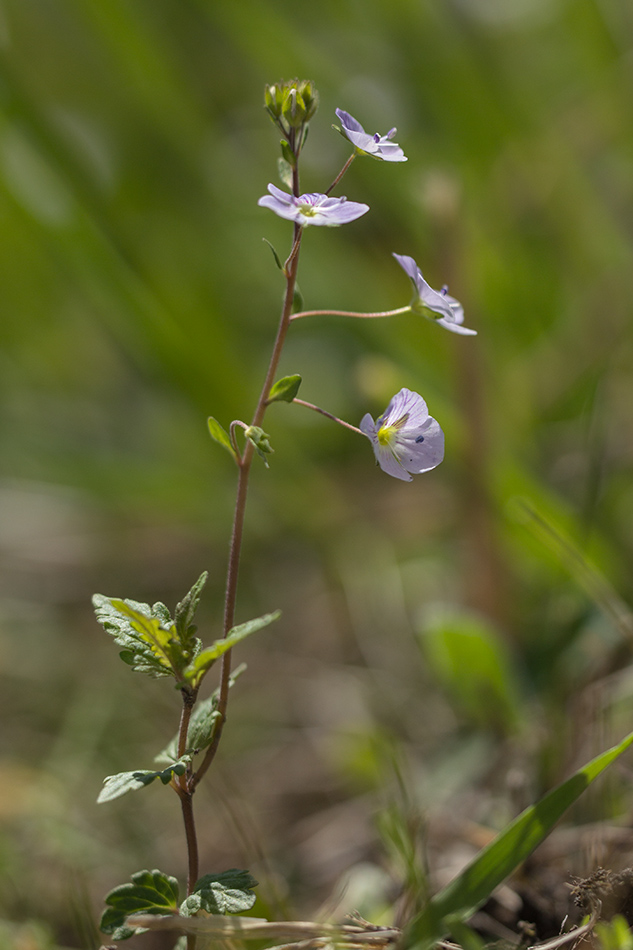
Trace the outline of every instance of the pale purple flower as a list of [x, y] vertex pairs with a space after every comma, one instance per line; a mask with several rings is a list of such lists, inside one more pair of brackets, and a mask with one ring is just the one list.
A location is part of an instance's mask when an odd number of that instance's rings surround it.
[[412, 281], [415, 293], [415, 297], [411, 304], [411, 309], [422, 314], [450, 331], [464, 335], [476, 335], [477, 331], [463, 326], [464, 314], [461, 304], [447, 293], [446, 285], [439, 291], [433, 290], [423, 277], [421, 272], [414, 259], [408, 256], [394, 253], [393, 255]]
[[377, 462], [386, 473], [398, 479], [412, 481], [412, 475], [427, 472], [439, 465], [444, 456], [444, 434], [437, 421], [429, 415], [426, 403], [419, 394], [404, 388], [391, 399], [386, 410], [375, 422], [369, 413], [364, 416], [360, 424], [360, 429], [372, 443]]
[[360, 123], [345, 111], [340, 109], [336, 109], [336, 114], [342, 125], [342, 131], [345, 136], [355, 147], [358, 152], [366, 154], [376, 159], [392, 162], [399, 162], [408, 161], [402, 149], [397, 143], [391, 141], [396, 132], [396, 128], [392, 128], [385, 136], [380, 136], [378, 132], [373, 135], [366, 133]]
[[301, 226], [316, 225], [333, 227], [353, 221], [370, 210], [367, 204], [349, 201], [344, 197], [331, 197], [318, 193], [309, 193], [296, 197], [283, 191], [272, 184], [268, 184], [269, 194], [258, 199], [258, 205], [269, 208], [279, 216], [295, 222]]

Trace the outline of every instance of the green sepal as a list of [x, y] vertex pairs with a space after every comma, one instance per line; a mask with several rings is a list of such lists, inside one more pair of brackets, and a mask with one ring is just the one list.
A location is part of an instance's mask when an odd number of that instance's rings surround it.
[[265, 466], [269, 467], [266, 456], [275, 452], [269, 441], [270, 436], [259, 426], [248, 426], [245, 430], [245, 436], [253, 445], [257, 453], [264, 462]]
[[193, 689], [197, 689], [202, 679], [218, 658], [248, 636], [267, 626], [281, 616], [281, 611], [275, 611], [232, 628], [225, 638], [216, 641], [210, 646], [200, 652], [184, 672], [184, 676]]
[[210, 416], [207, 421], [209, 432], [213, 439], [228, 450], [237, 462], [237, 456], [228, 433], [214, 417]]
[[261, 239], [268, 245], [271, 250], [277, 266], [283, 273], [284, 268], [283, 264], [276, 250], [270, 241], [265, 238]]
[[[219, 686], [208, 699], [197, 702], [192, 713], [188, 729], [186, 753], [193, 754], [206, 748], [212, 740], [215, 730], [215, 725], [219, 716], [217, 709], [220, 693]], [[169, 743], [155, 758], [154, 762], [171, 764], [176, 762], [178, 757], [177, 751], [179, 736], [177, 732]], [[233, 686], [238, 677], [247, 669], [246, 664], [241, 664], [233, 670], [229, 680], [229, 689]]]
[[103, 803], [111, 801], [127, 793], [150, 785], [156, 778], [160, 779], [163, 785], [167, 785], [174, 775], [183, 775], [192, 759], [192, 755], [185, 755], [162, 771], [140, 770], [118, 773], [104, 778], [104, 785], [97, 799], [97, 803]]
[[182, 916], [188, 917], [193, 916], [200, 911], [210, 914], [239, 914], [251, 909], [255, 903], [256, 895], [251, 891], [258, 883], [247, 870], [231, 869], [221, 873], [205, 875], [196, 882], [192, 894], [187, 897], [180, 907], [179, 912]]
[[504, 829], [445, 887], [430, 900], [422, 911], [414, 916], [406, 928], [401, 944], [404, 950], [431, 950], [442, 938], [457, 921], [466, 922], [490, 895], [532, 852], [547, 836], [555, 824], [591, 783], [614, 761], [633, 744], [632, 732], [616, 746], [597, 756], [534, 805], [527, 808]]
[[269, 403], [280, 401], [291, 403], [298, 393], [302, 380], [301, 375], [295, 374], [280, 379], [271, 388], [267, 401]]
[[160, 915], [178, 913], [179, 888], [177, 880], [157, 870], [143, 870], [131, 875], [132, 884], [123, 884], [112, 890], [105, 898], [107, 907], [102, 916], [99, 929], [104, 933], [112, 935], [114, 940], [123, 940], [140, 933], [145, 932], [145, 928], [131, 928], [126, 925], [126, 918], [134, 914], [153, 914]]

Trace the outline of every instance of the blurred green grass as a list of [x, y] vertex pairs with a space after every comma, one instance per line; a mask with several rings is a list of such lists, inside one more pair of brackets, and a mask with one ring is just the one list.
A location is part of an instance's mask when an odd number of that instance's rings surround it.
[[[229, 458], [207, 438], [205, 418], [248, 418], [261, 383], [283, 288], [263, 236], [285, 252], [290, 228], [255, 205], [276, 173], [277, 139], [262, 107], [264, 83], [296, 75], [316, 80], [322, 103], [310, 133], [302, 179], [306, 191], [326, 188], [348, 153], [330, 127], [338, 105], [381, 133], [395, 125], [409, 161], [400, 167], [357, 161], [342, 191], [371, 205], [371, 213], [347, 229], [306, 234], [299, 281], [307, 306], [378, 309], [406, 304], [410, 288], [390, 252], [413, 255], [434, 287], [448, 281], [480, 336], [464, 341], [418, 320], [301, 322], [292, 329], [281, 372], [302, 373], [304, 397], [356, 424], [365, 411], [380, 412], [401, 385], [421, 391], [447, 433], [447, 459], [437, 471], [408, 485], [396, 484], [374, 468], [369, 447], [290, 406], [272, 406], [266, 424], [276, 450], [270, 472], [256, 471], [250, 505], [239, 619], [281, 607], [282, 623], [243, 649], [250, 668], [236, 692], [223, 763], [198, 809], [211, 812], [205, 843], [208, 861], [232, 864], [269, 856], [269, 882], [285, 874], [292, 884], [287, 906], [323, 898], [346, 868], [380, 862], [370, 816], [386, 769], [382, 741], [400, 743], [427, 804], [471, 787], [503, 789], [508, 742], [526, 774], [522, 795], [536, 795], [629, 719], [627, 603], [632, 603], [631, 309], [633, 221], [632, 14], [616, 0], [413, 0], [299, 4], [252, 0], [4, 0], [0, 6], [0, 428], [0, 708], [4, 723], [0, 754], [0, 917], [47, 920], [69, 946], [82, 946], [69, 897], [75, 875], [87, 874], [90, 901], [145, 864], [183, 873], [179, 820], [165, 792], [99, 809], [93, 803], [105, 773], [148, 764], [174, 725], [171, 701], [155, 685], [132, 682], [89, 614], [91, 592], [176, 602], [204, 567], [211, 571], [204, 619], [217, 635], [235, 476]], [[438, 601], [464, 611], [465, 625], [482, 623], [512, 665], [520, 722], [486, 724], [459, 701], [460, 681], [429, 669], [414, 636]], [[592, 588], [516, 504], [522, 497], [599, 572], [624, 619], [620, 626]], [[625, 801], [617, 784], [592, 807], [616, 813]], [[479, 820], [512, 812], [506, 791], [503, 806], [480, 806]], [[337, 831], [353, 826], [359, 843], [334, 848]], [[155, 808], [168, 830], [156, 837], [149, 820]]]

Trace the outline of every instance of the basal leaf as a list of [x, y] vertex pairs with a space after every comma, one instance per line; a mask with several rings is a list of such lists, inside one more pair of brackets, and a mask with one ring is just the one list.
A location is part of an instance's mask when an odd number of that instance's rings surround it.
[[228, 433], [214, 417], [210, 416], [208, 419], [208, 426], [211, 437], [218, 443], [227, 449], [237, 461], [237, 457], [235, 451]]
[[201, 910], [208, 914], [238, 914], [248, 910], [255, 904], [256, 896], [251, 889], [259, 883], [246, 870], [232, 869], [218, 874], [207, 874], [198, 880], [191, 895], [185, 899], [180, 908], [180, 914], [187, 917], [195, 915]]
[[210, 646], [202, 650], [185, 671], [185, 677], [193, 688], [197, 688], [203, 677], [217, 659], [243, 639], [273, 622], [280, 616], [281, 612], [276, 611], [232, 628], [226, 638], [216, 641]]
[[297, 374], [280, 378], [271, 388], [268, 398], [268, 403], [279, 401], [292, 402], [298, 392], [303, 378]]
[[140, 770], [118, 773], [104, 778], [104, 785], [97, 799], [97, 803], [103, 803], [114, 800], [130, 791], [138, 790], [150, 784], [158, 777], [165, 786], [170, 782], [173, 774], [182, 776], [191, 760], [191, 756], [184, 756], [161, 771]]
[[144, 870], [131, 875], [132, 883], [121, 885], [110, 892], [105, 899], [107, 907], [101, 919], [100, 928], [103, 933], [111, 934], [114, 940], [122, 940], [144, 931], [139, 928], [130, 928], [125, 923], [128, 916], [135, 914], [168, 914], [177, 912], [179, 895], [178, 883], [175, 878], [168, 876], [157, 870]]
[[449, 931], [448, 918], [466, 921], [489, 896], [493, 890], [515, 870], [547, 836], [553, 827], [567, 809], [606, 768], [633, 744], [633, 732], [618, 745], [595, 758], [533, 806], [526, 809], [512, 822], [446, 887], [432, 898], [421, 912], [413, 918], [404, 936], [403, 950], [429, 950]]
[[[196, 703], [191, 718], [189, 726], [186, 752], [192, 754], [207, 747], [212, 739], [217, 718], [217, 708], [220, 691], [219, 686], [209, 698]], [[168, 745], [155, 758], [156, 762], [172, 764], [177, 761], [178, 735], [177, 732]], [[246, 664], [241, 664], [233, 670], [229, 682], [229, 689], [233, 686], [238, 677], [246, 670]]]

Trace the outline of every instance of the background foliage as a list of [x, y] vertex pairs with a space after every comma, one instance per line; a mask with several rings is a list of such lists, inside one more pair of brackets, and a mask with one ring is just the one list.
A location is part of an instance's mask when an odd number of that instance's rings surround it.
[[[429, 855], [438, 882], [453, 852], [480, 843], [454, 815], [493, 829], [631, 726], [629, 650], [633, 504], [630, 304], [633, 278], [632, 12], [616, 0], [325, 0], [316, 6], [257, 0], [2, 0], [0, 7], [0, 428], [0, 713], [0, 916], [28, 927], [33, 947], [47, 946], [46, 926], [68, 947], [90, 947], [101, 895], [141, 866], [183, 875], [184, 860], [176, 802], [159, 786], [103, 807], [94, 804], [104, 774], [151, 765], [178, 715], [159, 684], [134, 682], [90, 614], [92, 592], [174, 605], [204, 568], [211, 572], [201, 612], [213, 639], [218, 634], [234, 483], [232, 460], [207, 437], [206, 418], [248, 418], [261, 383], [283, 288], [262, 235], [284, 253], [291, 229], [255, 204], [276, 175], [277, 140], [262, 107], [264, 83], [296, 75], [316, 80], [322, 99], [304, 156], [304, 189], [325, 189], [348, 153], [330, 126], [339, 105], [382, 134], [395, 124], [408, 164], [354, 163], [343, 192], [372, 206], [369, 215], [345, 229], [307, 234], [299, 280], [307, 307], [378, 309], [406, 304], [410, 287], [390, 252], [414, 255], [433, 287], [448, 281], [479, 337], [456, 338], [421, 320], [301, 322], [293, 326], [281, 373], [302, 373], [302, 396], [357, 424], [364, 411], [380, 412], [401, 385], [420, 391], [447, 432], [447, 461], [411, 485], [396, 483], [374, 467], [370, 446], [296, 406], [274, 405], [267, 420], [275, 451], [269, 471], [257, 470], [251, 497], [239, 620], [282, 607], [283, 619], [239, 650], [250, 667], [234, 690], [222, 758], [197, 808], [206, 812], [202, 867], [248, 866], [262, 883], [264, 913], [312, 910], [348, 877], [347, 905], [376, 916], [397, 897], [402, 828], [423, 808], [430, 820]], [[575, 815], [577, 823], [621, 816], [630, 804], [615, 777]], [[565, 872], [583, 873], [614, 837], [603, 836], [566, 854]]]

